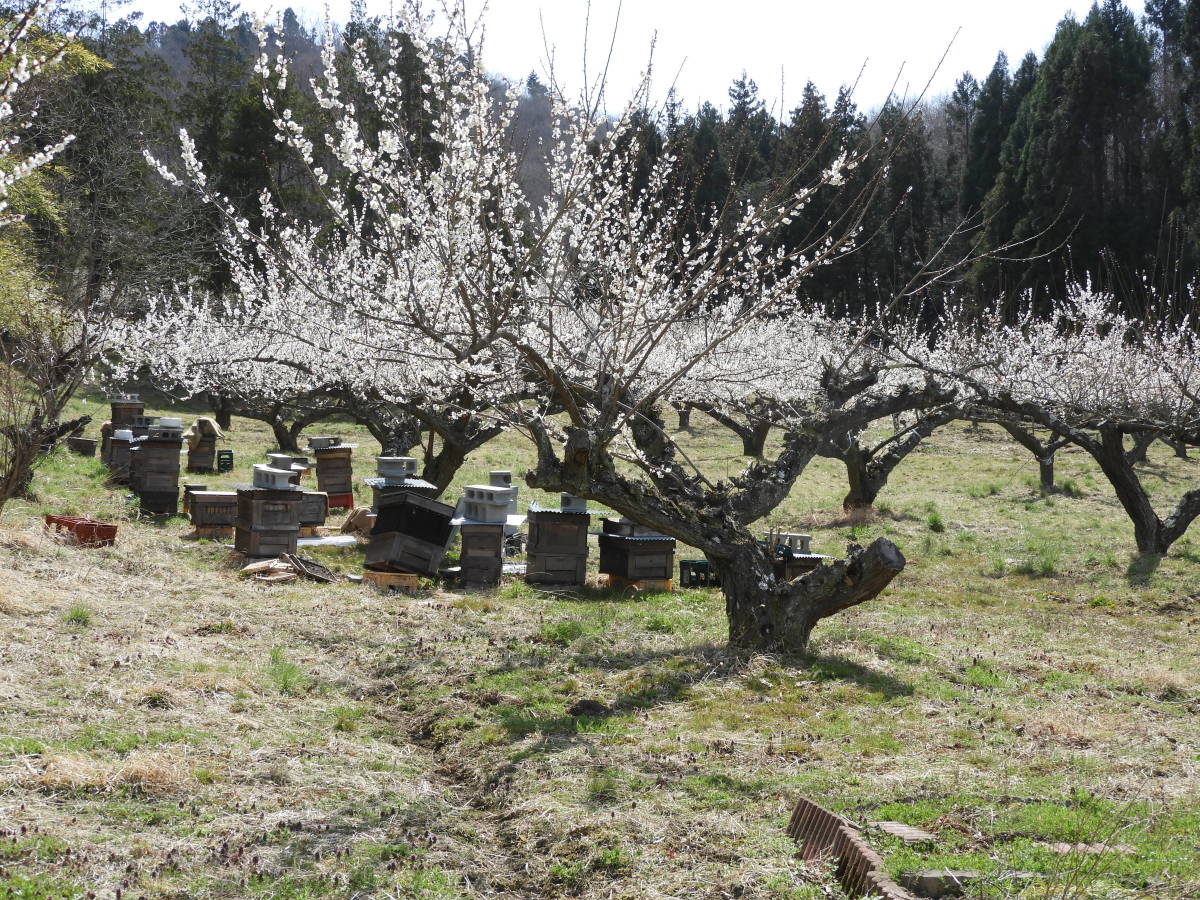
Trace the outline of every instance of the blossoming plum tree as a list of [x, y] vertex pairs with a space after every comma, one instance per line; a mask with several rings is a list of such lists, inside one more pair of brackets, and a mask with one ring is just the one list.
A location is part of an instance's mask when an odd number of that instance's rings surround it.
[[[240, 358], [327, 378], [435, 421], [454, 411], [472, 428], [514, 428], [528, 436], [538, 456], [526, 479], [532, 486], [591, 498], [699, 549], [721, 570], [732, 642], [741, 646], [803, 648], [818, 620], [876, 596], [905, 565], [900, 551], [885, 539], [791, 583], [776, 578], [772, 559], [753, 533], [754, 524], [780, 504], [828, 435], [853, 432], [886, 415], [943, 404], [952, 394], [911, 366], [890, 366], [873, 322], [840, 323], [803, 302], [804, 285], [814, 272], [851, 247], [876, 183], [859, 183], [852, 201], [808, 247], [785, 251], [772, 238], [824, 188], [839, 188], [855, 160], [842, 156], [812, 185], [785, 184], [757, 202], [713, 215], [699, 230], [679, 199], [688, 187], [670, 151], [649, 159], [636, 124], [647, 106], [648, 79], [616, 116], [603, 113], [604, 84], [573, 102], [552, 82], [553, 130], [546, 155], [545, 192], [528, 198], [518, 184], [522, 155], [512, 145], [515, 89], [499, 96], [481, 65], [479, 43], [460, 6], [445, 8], [445, 31], [434, 36], [435, 20], [410, 3], [395, 22], [382, 64], [349, 46], [349, 66], [337, 66], [331, 40], [313, 92], [332, 123], [324, 135], [309, 135], [269, 89], [292, 77], [274, 36], [265, 34], [259, 67], [279, 136], [309, 171], [329, 214], [327, 224], [294, 218], [264, 191], [262, 229], [253, 229], [211, 190], [186, 134], [183, 140], [184, 176], [162, 173], [192, 186], [227, 214], [226, 248], [237, 290], [214, 317], [249, 331], [263, 348]], [[773, 458], [756, 458], [735, 478], [713, 481], [668, 436], [660, 412], [674, 402], [742, 412], [749, 397], [783, 441]], [[415, 94], [426, 110], [417, 130], [411, 113]], [[422, 63], [414, 85], [410, 61], [414, 52]], [[369, 116], [353, 98], [369, 98]]]
[[1165, 517], [1160, 514], [1136, 469], [1137, 457], [1126, 448], [1126, 438], [1151, 435], [1186, 445], [1200, 444], [1200, 348], [1192, 322], [1138, 321], [1113, 311], [1111, 299], [1078, 287], [1043, 318], [1027, 314], [1013, 325], [961, 312], [950, 313], [941, 340], [925, 364], [948, 375], [952, 371], [982, 409], [1035, 424], [1088, 453], [1099, 465], [1133, 524], [1137, 549], [1144, 554], [1164, 555], [1200, 514], [1200, 487], [1186, 491]]

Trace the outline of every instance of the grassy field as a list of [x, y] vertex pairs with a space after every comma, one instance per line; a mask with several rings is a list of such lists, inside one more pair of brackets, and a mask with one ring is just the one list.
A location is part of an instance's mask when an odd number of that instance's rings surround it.
[[[848, 523], [839, 514], [844, 477], [835, 463], [817, 462], [769, 524], [810, 528], [818, 552], [843, 554], [846, 542], [886, 535], [901, 545], [911, 564], [882, 599], [826, 621], [805, 658], [735, 655], [724, 648], [723, 600], [713, 591], [634, 595], [590, 589], [556, 596], [512, 581], [489, 593], [433, 588], [413, 599], [351, 586], [249, 584], [221, 544], [185, 540], [187, 523], [137, 521], [96, 462], [57, 454], [37, 475], [37, 502], [9, 504], [0, 524], [0, 898], [377, 898], [540, 897], [837, 898], [829, 872], [799, 863], [782, 828], [800, 794], [862, 823], [891, 818], [928, 828], [938, 842], [914, 849], [870, 833], [894, 872], [945, 865], [982, 871], [973, 896], [1197, 898], [1200, 886], [1200, 529], [1157, 563], [1134, 558], [1130, 528], [1101, 476], [1082, 453], [1059, 453], [1064, 495], [1040, 496], [1034, 460], [993, 429], [942, 431], [896, 473], [873, 521]], [[86, 551], [45, 537], [38, 518], [45, 511], [87, 513], [122, 523], [117, 547]], [[1200, 462], [1175, 460], [1157, 445], [1145, 473], [1164, 503], [1200, 481]], [[697, 416], [688, 451], [716, 470], [738, 468], [737, 445]], [[522, 466], [529, 456], [516, 436], [498, 440], [468, 461], [458, 484], [484, 480], [489, 468]], [[271, 448], [267, 429], [239, 419], [230, 439], [238, 461], [237, 482]], [[368, 475], [375, 446], [359, 428], [322, 426], [358, 442], [359, 475]], [[322, 551], [320, 560], [346, 573], [361, 568], [361, 551]], [[1097, 854], [1052, 847], [1057, 843], [1101, 845]], [[77, 407], [105, 417], [95, 401]]]

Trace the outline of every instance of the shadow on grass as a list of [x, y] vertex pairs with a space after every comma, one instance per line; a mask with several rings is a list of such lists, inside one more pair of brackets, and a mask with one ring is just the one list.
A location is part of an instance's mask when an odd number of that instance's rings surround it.
[[1129, 584], [1136, 586], [1144, 586], [1148, 585], [1163, 559], [1162, 555], [1146, 553], [1136, 555], [1127, 568], [1125, 576]]
[[[752, 661], [762, 654], [740, 651], [711, 642], [671, 651], [642, 651], [574, 654], [570, 664], [572, 671], [595, 669], [611, 673], [646, 669], [607, 704], [594, 700], [579, 701], [561, 712], [539, 711], [526, 705], [496, 708], [498, 722], [514, 742], [538, 731], [547, 737], [561, 738], [584, 732], [619, 730], [622, 717], [685, 700], [692, 686], [727, 682], [745, 676]], [[913, 695], [913, 686], [893, 676], [834, 654], [811, 653], [776, 656], [779, 666], [818, 684], [830, 682], [852, 683], [888, 699]], [[538, 660], [534, 665], [514, 665], [492, 670], [491, 674], [508, 674], [542, 668], [547, 660]]]

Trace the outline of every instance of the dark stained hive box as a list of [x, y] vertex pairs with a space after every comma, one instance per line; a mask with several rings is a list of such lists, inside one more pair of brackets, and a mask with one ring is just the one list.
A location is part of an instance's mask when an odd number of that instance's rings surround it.
[[208, 473], [213, 471], [215, 467], [216, 447], [216, 436], [207, 434], [200, 437], [195, 447], [189, 447], [187, 458], [187, 472], [192, 473]]
[[556, 511], [531, 510], [528, 515], [528, 539], [526, 580], [531, 583], [554, 584], [581, 584], [585, 581], [588, 552], [587, 535], [590, 518], [587, 514]]
[[98, 440], [72, 436], [66, 439], [68, 447], [75, 454], [87, 457], [95, 457], [97, 448]]
[[438, 486], [417, 477], [399, 479], [375, 477], [364, 479], [364, 483], [372, 488], [372, 508], [377, 510], [382, 506], [389, 505], [403, 494], [409, 492], [433, 499], [439, 494]]
[[200, 527], [234, 527], [237, 515], [237, 492], [228, 491], [196, 491], [189, 494], [188, 511], [193, 525]]
[[460, 560], [460, 578], [465, 584], [494, 585], [498, 583], [502, 572], [504, 547], [504, 526], [499, 524], [483, 524], [465, 523], [460, 526], [461, 547]]
[[324, 525], [327, 519], [329, 502], [328, 494], [321, 492], [304, 491], [301, 495], [299, 515], [299, 522], [301, 526], [317, 526]]
[[131, 441], [125, 438], [120, 438], [113, 436], [110, 441], [110, 451], [108, 464], [112, 480], [119, 484], [126, 484], [129, 480], [130, 451]]
[[300, 525], [300, 504], [303, 492], [292, 490], [273, 490], [253, 488], [245, 488], [237, 490], [237, 512], [235, 520], [235, 548], [249, 556], [276, 556], [282, 553], [295, 553]]
[[600, 551], [599, 570], [601, 574], [613, 575], [632, 581], [649, 579], [660, 580], [672, 580], [674, 575], [675, 539], [663, 536], [645, 536], [633, 537], [602, 533], [598, 538]]
[[436, 574], [453, 531], [454, 508], [438, 501], [412, 493], [406, 493], [378, 511], [366, 554], [365, 568], [383, 571], [407, 571], [416, 574]]
[[128, 428], [134, 425], [136, 421], [144, 416], [144, 403], [133, 397], [117, 398], [110, 401], [111, 412], [110, 419], [114, 429], [119, 428]]

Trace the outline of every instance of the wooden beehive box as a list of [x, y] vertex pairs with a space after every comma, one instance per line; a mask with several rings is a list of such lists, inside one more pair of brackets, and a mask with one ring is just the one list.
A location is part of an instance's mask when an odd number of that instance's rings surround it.
[[157, 515], [174, 516], [178, 514], [179, 495], [177, 490], [165, 491], [143, 491], [138, 494], [139, 508], [144, 512]]
[[301, 494], [299, 517], [300, 526], [317, 526], [324, 525], [327, 519], [328, 511], [328, 493], [306, 491]]
[[127, 428], [133, 426], [137, 420], [144, 417], [144, 403], [138, 399], [130, 398], [121, 398], [110, 401], [111, 411], [110, 420], [114, 428]]
[[534, 584], [561, 585], [579, 585], [586, 582], [587, 555], [572, 554], [562, 555], [530, 552], [527, 557], [525, 581]]
[[347, 445], [313, 450], [316, 460], [318, 490], [330, 494], [348, 494], [353, 492], [352, 477], [352, 448]]
[[419, 574], [436, 574], [452, 534], [453, 507], [435, 500], [412, 493], [407, 493], [378, 511], [367, 551], [365, 565], [368, 569], [409, 571]]
[[237, 517], [238, 501], [237, 492], [211, 491], [196, 491], [189, 494], [188, 501], [188, 511], [193, 525], [200, 527], [233, 527]]
[[609, 534], [601, 534], [598, 539], [600, 548], [599, 569], [601, 574], [614, 575], [630, 581], [647, 580], [672, 580], [674, 575], [675, 540], [666, 536], [648, 537], [633, 537]]
[[182, 439], [170, 438], [148, 438], [137, 441], [136, 488], [140, 493], [177, 493], [180, 470]]
[[586, 579], [588, 548], [587, 540], [590, 517], [585, 513], [537, 510], [529, 512], [526, 582], [545, 584], [582, 584]]
[[118, 483], [127, 483], [129, 479], [129, 472], [131, 439], [127, 437], [118, 437], [114, 435], [110, 441], [110, 451], [108, 463], [112, 479]]
[[285, 553], [296, 553], [299, 529], [293, 530], [250, 530], [235, 526], [234, 549], [250, 557], [275, 557]]
[[74, 436], [66, 438], [68, 447], [75, 454], [87, 457], [95, 457], [97, 448], [97, 440]]
[[530, 551], [549, 554], [587, 554], [588, 550], [587, 540], [590, 517], [584, 514], [537, 510], [528, 512], [528, 547]]
[[504, 526], [497, 524], [483, 524], [465, 523], [460, 526], [461, 547], [460, 560], [460, 577], [463, 582], [471, 584], [493, 585], [499, 582], [502, 571], [504, 547]]
[[373, 534], [367, 547], [364, 563], [365, 568], [380, 571], [402, 571], [417, 574], [435, 575], [445, 555], [445, 546], [396, 532]]
[[237, 526], [248, 530], [277, 531], [289, 530], [298, 531], [300, 523], [299, 516], [302, 493], [298, 491], [281, 491], [250, 488], [237, 490], [237, 509], [236, 522]]
[[187, 470], [191, 473], [205, 473], [212, 472], [215, 467], [216, 445], [216, 435], [202, 435], [194, 447], [189, 446], [187, 457]]

